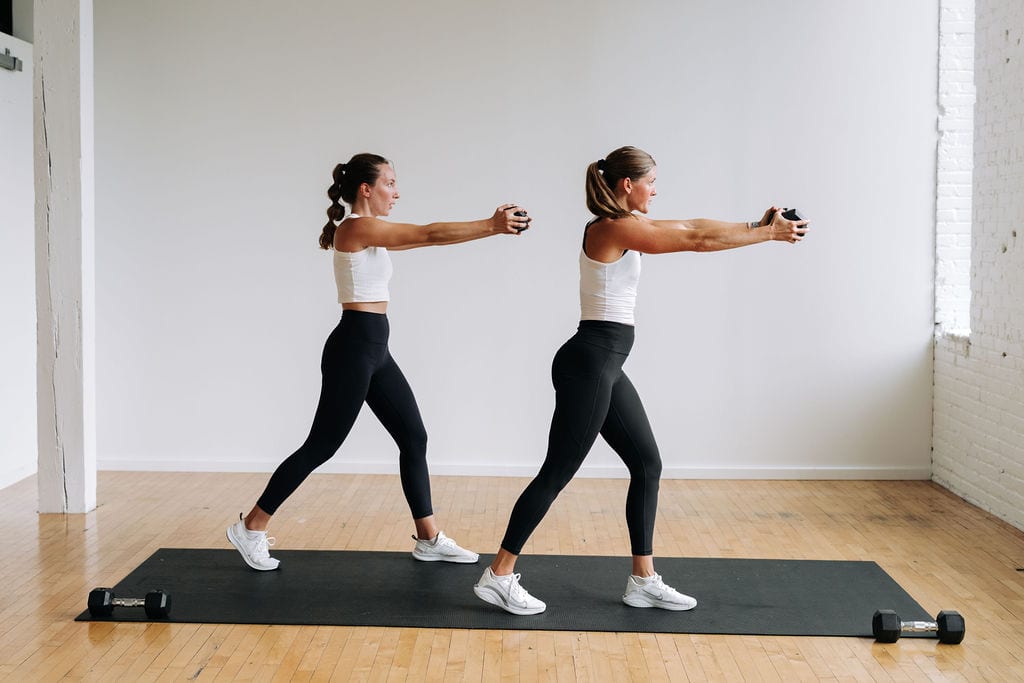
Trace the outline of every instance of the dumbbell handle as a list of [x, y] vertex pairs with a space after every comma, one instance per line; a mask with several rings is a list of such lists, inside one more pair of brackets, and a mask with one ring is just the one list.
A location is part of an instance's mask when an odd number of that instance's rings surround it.
[[937, 622], [931, 621], [901, 621], [901, 633], [922, 632], [934, 632], [938, 631], [938, 627]]
[[146, 600], [143, 598], [118, 598], [116, 597], [111, 600], [111, 604], [115, 606], [130, 607], [136, 607], [145, 606]]

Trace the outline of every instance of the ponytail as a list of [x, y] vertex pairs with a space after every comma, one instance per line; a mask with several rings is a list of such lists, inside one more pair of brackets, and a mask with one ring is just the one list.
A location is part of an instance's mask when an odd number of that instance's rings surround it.
[[323, 227], [319, 240], [320, 248], [326, 250], [333, 247], [334, 237], [338, 225], [346, 215], [345, 207], [339, 201], [343, 201], [351, 205], [355, 202], [358, 189], [363, 182], [374, 186], [380, 174], [379, 167], [391, 163], [385, 158], [376, 154], [362, 153], [352, 157], [349, 162], [337, 164], [332, 173], [332, 183], [326, 191], [331, 203], [326, 212], [329, 220]]
[[612, 189], [600, 171], [600, 162], [593, 162], [587, 167], [586, 178], [586, 204], [589, 211], [596, 216], [603, 218], [619, 218], [624, 217], [630, 213], [624, 209], [615, 196]]
[[342, 195], [342, 183], [345, 174], [346, 164], [337, 164], [332, 173], [333, 183], [328, 187], [327, 194], [331, 201], [331, 205], [327, 208], [326, 212], [329, 219], [323, 228], [319, 241], [320, 248], [326, 250], [333, 247], [334, 235], [338, 224], [345, 216], [345, 207], [338, 202]]
[[588, 165], [586, 173], [586, 204], [591, 213], [601, 218], [620, 218], [633, 215], [616, 198], [614, 189], [619, 181], [624, 178], [634, 181], [648, 174], [656, 165], [653, 158], [647, 153], [635, 147], [626, 146], [616, 149], [605, 158]]

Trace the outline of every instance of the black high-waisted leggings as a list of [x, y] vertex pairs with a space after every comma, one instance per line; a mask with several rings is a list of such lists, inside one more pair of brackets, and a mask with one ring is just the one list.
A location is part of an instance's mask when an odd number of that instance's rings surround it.
[[427, 435], [411, 388], [388, 350], [389, 326], [387, 315], [345, 309], [339, 323], [326, 340], [321, 362], [322, 382], [321, 394], [309, 435], [301, 447], [277, 468], [256, 505], [271, 515], [312, 471], [333, 456], [348, 434], [364, 402], [368, 405], [398, 445], [401, 485], [414, 519], [431, 516], [432, 510], [426, 454]]
[[626, 518], [633, 555], [651, 555], [661, 468], [661, 459], [650, 424], [636, 390], [622, 368], [634, 341], [634, 327], [606, 321], [581, 321], [577, 332], [556, 352], [552, 367], [552, 378], [556, 393], [556, 403], [550, 430], [547, 454], [538, 474], [520, 496], [512, 511], [501, 548], [517, 555], [556, 497], [577, 472], [599, 433], [629, 468], [630, 480], [626, 501]]

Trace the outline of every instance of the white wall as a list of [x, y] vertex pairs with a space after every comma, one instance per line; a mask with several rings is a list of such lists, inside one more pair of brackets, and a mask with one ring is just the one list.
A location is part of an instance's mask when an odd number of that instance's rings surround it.
[[1024, 90], [1024, 7], [1016, 0], [976, 0], [975, 80], [977, 97], [974, 119], [974, 169], [971, 313], [969, 337], [948, 335], [937, 338], [935, 351], [934, 480], [974, 503], [1024, 530], [1024, 233]]
[[936, 242], [936, 321], [938, 334], [968, 334], [970, 327], [971, 280], [971, 243], [972, 221], [971, 211], [975, 91], [974, 84], [974, 22], [975, 0], [940, 0], [939, 89], [939, 137], [937, 157]]
[[[582, 191], [584, 166], [622, 144], [643, 146], [659, 160], [659, 192], [651, 216], [755, 219], [771, 201], [798, 206], [814, 219], [815, 233], [798, 247], [772, 243], [728, 253], [645, 256], [635, 349], [626, 367], [642, 395], [658, 436], [668, 476], [929, 477], [930, 471], [938, 12], [933, 2], [820, 3], [815, 1], [707, 3], [647, 2], [391, 3], [137, 2], [96, 1], [96, 68], [98, 436], [100, 467], [143, 469], [271, 469], [304, 439], [317, 397], [320, 346], [339, 316], [328, 254], [316, 250], [332, 164], [362, 150], [394, 158], [403, 196], [392, 218], [417, 222], [484, 217], [503, 201], [523, 202], [535, 217], [534, 229], [520, 238], [495, 238], [462, 246], [395, 253], [391, 349], [414, 386], [431, 438], [433, 472], [532, 474], [543, 455], [553, 398], [548, 372], [553, 353], [576, 327], [577, 252], [586, 215]], [[328, 471], [395, 471], [395, 449], [367, 410]], [[602, 444], [586, 462], [591, 474], [622, 474], [615, 456]]]
[[33, 149], [33, 45], [0, 32], [0, 52], [6, 49], [23, 62], [22, 71], [0, 70], [0, 167], [0, 488], [35, 473], [37, 464], [36, 409], [36, 354], [35, 261]]

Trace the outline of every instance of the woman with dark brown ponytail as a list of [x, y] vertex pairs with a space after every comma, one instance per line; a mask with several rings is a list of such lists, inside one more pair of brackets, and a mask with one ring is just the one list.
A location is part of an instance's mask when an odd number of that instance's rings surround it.
[[[280, 562], [269, 555], [268, 522], [277, 509], [314, 469], [332, 457], [348, 434], [364, 401], [398, 444], [401, 485], [413, 517], [415, 529], [413, 557], [421, 561], [476, 562], [479, 555], [460, 547], [437, 527], [433, 514], [426, 456], [427, 437], [412, 390], [388, 349], [389, 324], [386, 314], [389, 297], [388, 283], [393, 269], [387, 250], [460, 243], [499, 234], [517, 234], [528, 228], [531, 220], [524, 209], [514, 204], [501, 204], [490, 218], [467, 222], [446, 222], [423, 225], [392, 223], [383, 220], [400, 197], [392, 164], [381, 156], [363, 153], [335, 167], [328, 193], [332, 205], [326, 210], [329, 219], [320, 236], [320, 247], [332, 251], [342, 318], [327, 340], [321, 362], [322, 390], [310, 433], [303, 445], [277, 468], [260, 498], [249, 513], [227, 529], [228, 538], [248, 565], [257, 570], [275, 570]], [[340, 199], [353, 208], [347, 219]]]
[[661, 470], [660, 454], [639, 395], [622, 368], [634, 340], [634, 309], [641, 266], [640, 255], [690, 251], [716, 251], [746, 246], [770, 240], [798, 243], [804, 236], [806, 221], [790, 221], [773, 205], [760, 220], [749, 223], [730, 223], [705, 219], [681, 220], [652, 220], [645, 217], [655, 191], [656, 167], [653, 157], [635, 147], [621, 147], [586, 169], [586, 201], [595, 218], [585, 226], [579, 260], [581, 316], [578, 332], [557, 351], [551, 368], [556, 397], [546, 457], [538, 474], [517, 500], [497, 555], [473, 589], [478, 598], [518, 615], [538, 614], [547, 607], [522, 587], [514, 568], [522, 548], [555, 499], [576, 473], [599, 433], [624, 461], [631, 477], [626, 500], [626, 521], [631, 543], [632, 568], [622, 600], [631, 607], [691, 610], [697, 601], [667, 585], [654, 570], [653, 535]]

